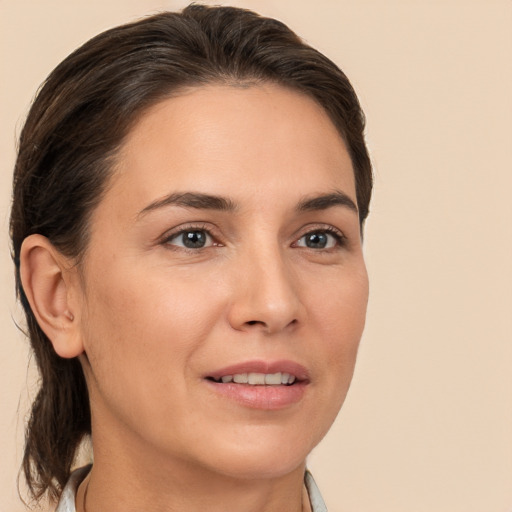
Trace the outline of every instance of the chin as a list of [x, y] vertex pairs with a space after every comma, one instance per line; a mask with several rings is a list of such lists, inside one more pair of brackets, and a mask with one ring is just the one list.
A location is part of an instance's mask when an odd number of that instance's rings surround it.
[[228, 477], [240, 480], [252, 481], [266, 479], [275, 479], [283, 477], [305, 466], [305, 456], [281, 457], [275, 457], [269, 458], [262, 454], [258, 454], [257, 456], [231, 457], [227, 463], [219, 471], [218, 462], [214, 471]]
[[306, 433], [302, 436], [292, 435], [288, 431], [283, 435], [270, 435], [270, 431], [263, 435], [253, 432], [238, 443], [235, 436], [222, 440], [214, 446], [212, 438], [208, 452], [208, 466], [216, 472], [232, 478], [247, 480], [252, 480], [282, 477], [304, 467], [306, 458], [320, 439], [315, 442]]

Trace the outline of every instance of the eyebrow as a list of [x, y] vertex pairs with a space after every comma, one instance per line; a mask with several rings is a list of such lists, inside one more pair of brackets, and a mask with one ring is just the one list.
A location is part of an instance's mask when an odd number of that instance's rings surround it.
[[138, 217], [142, 216], [151, 211], [167, 206], [177, 206], [187, 208], [223, 211], [233, 211], [237, 209], [237, 205], [231, 200], [227, 198], [202, 193], [190, 192], [184, 193], [173, 193], [161, 199], [154, 201], [139, 212]]
[[337, 206], [343, 206], [348, 208], [358, 214], [358, 209], [354, 201], [346, 194], [340, 191], [336, 191], [331, 193], [303, 199], [297, 204], [296, 210], [300, 212], [315, 211], [325, 210]]
[[[136, 217], [140, 217], [150, 212], [163, 207], [170, 206], [176, 206], [195, 209], [223, 211], [231, 212], [237, 210], [238, 206], [235, 202], [228, 198], [196, 192], [187, 192], [183, 193], [172, 193], [165, 197], [157, 200], [151, 203], [140, 211]], [[340, 191], [311, 197], [307, 197], [299, 201], [295, 209], [298, 212], [319, 211], [328, 209], [337, 206], [344, 206], [358, 214], [358, 208], [352, 199], [346, 194]]]

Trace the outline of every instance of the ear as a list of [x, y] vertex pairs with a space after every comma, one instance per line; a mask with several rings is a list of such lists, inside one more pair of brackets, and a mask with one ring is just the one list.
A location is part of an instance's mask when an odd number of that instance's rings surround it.
[[56, 353], [63, 358], [70, 358], [78, 356], [84, 351], [80, 329], [79, 314], [80, 313], [77, 300], [80, 283], [77, 270], [68, 259], [57, 250], [46, 237], [37, 234], [28, 236], [23, 242], [20, 257], [20, 274], [22, 286], [33, 313], [40, 327], [50, 340]]

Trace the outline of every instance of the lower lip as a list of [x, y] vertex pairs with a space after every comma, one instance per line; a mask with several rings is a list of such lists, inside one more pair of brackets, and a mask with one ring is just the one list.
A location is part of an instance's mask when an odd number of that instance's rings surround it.
[[242, 405], [250, 408], [268, 410], [276, 410], [288, 407], [300, 401], [304, 395], [307, 384], [306, 381], [297, 382], [292, 385], [256, 385], [229, 383], [220, 383], [208, 380], [207, 383], [213, 388], [215, 392]]

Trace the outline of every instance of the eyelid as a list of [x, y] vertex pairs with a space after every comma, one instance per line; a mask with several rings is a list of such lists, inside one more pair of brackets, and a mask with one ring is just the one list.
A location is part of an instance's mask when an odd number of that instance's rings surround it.
[[[346, 244], [347, 238], [342, 231], [335, 227], [331, 225], [326, 225], [317, 224], [305, 226], [301, 231], [301, 234], [295, 240], [293, 244], [294, 245], [296, 244], [305, 236], [312, 233], [321, 232], [327, 233], [331, 235], [336, 239], [337, 243], [336, 247], [341, 247]], [[317, 252], [319, 252], [323, 250], [321, 249], [313, 249]], [[322, 249], [327, 252], [330, 249]]]
[[[219, 241], [219, 237], [216, 232], [217, 230], [211, 225], [204, 222], [193, 222], [180, 225], [165, 232], [158, 240], [159, 243], [168, 247], [179, 247], [180, 250], [185, 250], [195, 252], [214, 246], [223, 246], [222, 242]], [[212, 239], [213, 243], [202, 248], [192, 249], [171, 244], [169, 241], [188, 231], [203, 231]], [[331, 225], [321, 224], [312, 224], [303, 227], [298, 234], [294, 238], [293, 247], [306, 235], [317, 232], [324, 232], [333, 236], [337, 242], [336, 247], [341, 247], [346, 244], [347, 238], [341, 230]], [[322, 250], [315, 249], [317, 252]], [[325, 251], [330, 249], [323, 249]]]
[[[178, 248], [181, 250], [196, 252], [200, 251], [202, 249], [206, 249], [213, 246], [223, 246], [218, 240], [218, 237], [213, 233], [214, 231], [211, 226], [201, 222], [196, 223], [192, 222], [178, 226], [167, 231], [159, 238], [158, 243], [165, 245], [170, 248]], [[180, 246], [170, 243], [170, 241], [184, 233], [191, 231], [203, 231], [212, 239], [213, 243], [204, 247], [193, 249], [182, 246]]]

